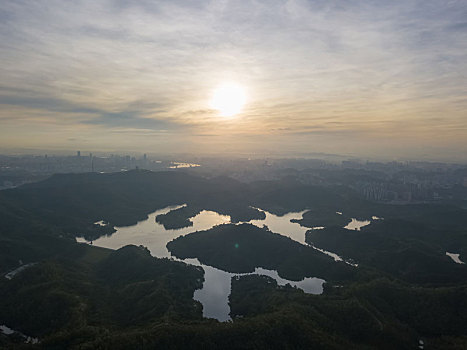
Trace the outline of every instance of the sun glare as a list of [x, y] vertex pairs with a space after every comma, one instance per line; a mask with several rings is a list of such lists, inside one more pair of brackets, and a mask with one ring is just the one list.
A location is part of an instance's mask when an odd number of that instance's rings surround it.
[[230, 117], [240, 113], [244, 106], [246, 101], [246, 93], [244, 87], [238, 84], [234, 83], [224, 83], [216, 88], [213, 93], [210, 103], [211, 108], [219, 111], [220, 115], [226, 117]]

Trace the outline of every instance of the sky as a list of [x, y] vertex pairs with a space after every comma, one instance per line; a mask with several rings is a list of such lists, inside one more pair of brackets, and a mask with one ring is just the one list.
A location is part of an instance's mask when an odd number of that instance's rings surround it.
[[[392, 1], [353, 0], [343, 1], [274, 0], [158, 1], [103, 1], [5, 0], [0, 3], [0, 151], [27, 149], [104, 151], [143, 151], [148, 153], [259, 154], [303, 155], [315, 152], [374, 157], [467, 161], [467, 1], [396, 0]], [[226, 118], [211, 108], [210, 99], [218, 85], [232, 81], [245, 88], [246, 104], [239, 114]]]

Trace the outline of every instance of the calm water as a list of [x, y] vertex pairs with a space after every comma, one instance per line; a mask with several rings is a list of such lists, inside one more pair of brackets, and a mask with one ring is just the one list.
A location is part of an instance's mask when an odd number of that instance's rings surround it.
[[187, 168], [196, 167], [200, 167], [200, 165], [199, 164], [189, 163], [175, 162], [171, 162], [171, 166], [169, 166], [170, 169]]
[[[191, 219], [193, 226], [175, 230], [167, 230], [160, 224], [155, 221], [155, 217], [160, 214], [164, 214], [182, 206], [172, 206], [151, 213], [146, 220], [140, 221], [136, 225], [124, 227], [116, 227], [116, 232], [109, 236], [105, 236], [93, 241], [93, 245], [113, 249], [118, 249], [129, 244], [146, 246], [154, 257], [175, 259], [166, 248], [166, 244], [177, 237], [196, 231], [209, 229], [217, 225], [230, 223], [230, 217], [210, 211], [203, 211]], [[195, 291], [194, 298], [203, 304], [203, 316], [211, 318], [215, 318], [221, 321], [230, 320], [228, 300], [231, 290], [231, 278], [242, 274], [235, 274], [202, 264], [196, 259], [185, 259], [180, 261], [202, 267], [205, 272], [205, 280], [202, 288]], [[266, 212], [266, 220], [255, 220], [250, 222], [261, 227], [265, 224], [274, 232], [286, 235], [303, 244], [306, 230], [298, 224], [291, 223], [290, 219], [301, 218], [302, 213], [291, 213], [280, 217]], [[306, 278], [301, 281], [291, 281], [281, 278], [277, 272], [258, 267], [253, 274], [266, 275], [275, 279], [279, 285], [289, 284], [302, 289], [307, 293], [322, 294], [324, 280], [317, 278]], [[77, 238], [77, 242], [87, 242], [82, 238]]]
[[[358, 265], [344, 259], [335, 253], [319, 248], [311, 244], [305, 243], [305, 234], [310, 228], [304, 227], [297, 223], [290, 221], [293, 219], [302, 220], [303, 214], [308, 210], [288, 213], [282, 216], [278, 216], [263, 210], [255, 208], [265, 213], [266, 217], [264, 220], [251, 220], [250, 223], [259, 227], [267, 226], [270, 231], [286, 236], [299, 243], [310, 246], [310, 247], [333, 258], [336, 262], [341, 261], [353, 266], [357, 266]], [[361, 224], [366, 225], [366, 222], [356, 220], [352, 218], [352, 222], [347, 225], [346, 228], [354, 222], [354, 220], [358, 223], [351, 226], [355, 227]], [[319, 227], [314, 227], [310, 230], [318, 230], [326, 228], [319, 225]]]
[[4, 275], [5, 278], [10, 280], [16, 276], [18, 274], [22, 272], [28, 268], [35, 265], [37, 263], [28, 263], [30, 264], [23, 265]]
[[459, 256], [461, 255], [459, 254], [446, 252], [446, 255], [450, 257], [455, 263], [460, 264], [464, 264], [464, 262], [460, 260]]
[[[202, 288], [194, 292], [194, 299], [202, 303], [204, 316], [224, 321], [229, 320], [229, 311], [228, 298], [231, 291], [231, 278], [242, 274], [235, 274], [202, 264], [196, 259], [187, 259], [181, 260], [171, 256], [166, 247], [167, 243], [176, 238], [196, 231], [207, 230], [217, 225], [230, 223], [230, 217], [211, 211], [203, 211], [190, 220], [194, 226], [173, 230], [167, 230], [160, 224], [155, 221], [156, 216], [184, 206], [180, 205], [165, 208], [151, 213], [146, 220], [140, 221], [136, 225], [124, 227], [116, 227], [116, 232], [109, 236], [102, 237], [94, 241], [94, 245], [112, 249], [118, 249], [129, 244], [142, 245], [148, 248], [153, 256], [160, 258], [170, 258], [201, 267], [205, 270], [205, 281]], [[266, 214], [265, 220], [252, 220], [248, 222], [259, 227], [267, 226], [270, 231], [286, 236], [303, 245], [308, 245], [305, 241], [305, 233], [309, 229], [291, 221], [293, 219], [301, 219], [305, 211], [288, 213], [282, 216], [278, 216], [258, 208]], [[322, 293], [324, 280], [317, 278], [306, 278], [301, 281], [292, 281], [281, 278], [277, 272], [258, 267], [253, 274], [264, 275], [274, 278], [279, 285], [284, 285], [288, 283], [301, 289], [307, 293], [318, 294]], [[343, 261], [352, 266], [358, 265], [344, 259], [335, 253], [322, 249], [311, 244], [311, 247], [331, 257], [336, 261]], [[363, 221], [353, 219], [344, 228], [351, 230], [357, 230], [371, 223], [367, 220]], [[104, 221], [98, 221], [96, 225], [105, 225]], [[77, 238], [77, 242], [87, 242], [82, 238]], [[316, 227], [311, 229], [322, 229], [325, 227]], [[382, 218], [373, 217], [374, 221]]]
[[[221, 215], [211, 211], [203, 211], [192, 219], [193, 226], [185, 228], [173, 230], [167, 230], [160, 224], [155, 221], [155, 217], [161, 214], [165, 214], [172, 210], [182, 207], [184, 205], [167, 207], [149, 214], [148, 218], [139, 222], [135, 225], [123, 227], [115, 227], [116, 232], [109, 236], [104, 236], [92, 242], [95, 245], [112, 249], [118, 249], [128, 244], [142, 245], [148, 248], [153, 256], [160, 258], [171, 257], [170, 252], [166, 249], [166, 244], [177, 237], [196, 231], [209, 229], [214, 226], [230, 222], [230, 217]], [[76, 238], [80, 242], [86, 242], [81, 238]]]
[[[365, 220], [361, 221], [354, 218], [352, 218], [350, 223], [347, 224], [344, 228], [348, 229], [349, 230], [355, 230], [360, 231], [361, 227], [363, 227], [369, 225], [371, 222], [369, 220]], [[377, 218], [375, 217], [374, 217], [372, 218]]]
[[303, 215], [306, 211], [288, 213], [282, 216], [277, 216], [273, 214], [263, 210], [255, 208], [265, 213], [266, 217], [264, 220], [252, 220], [248, 222], [259, 227], [263, 227], [265, 224], [269, 229], [271, 231], [286, 236], [306, 246], [305, 237], [305, 233], [309, 228], [304, 227], [297, 223], [292, 222], [289, 220], [295, 219], [299, 220], [302, 219]]
[[39, 339], [28, 336], [20, 332], [14, 330], [10, 328], [5, 325], [0, 325], [0, 333], [2, 333], [6, 335], [11, 335], [16, 333], [19, 337], [23, 338], [24, 343], [37, 344], [39, 343]]

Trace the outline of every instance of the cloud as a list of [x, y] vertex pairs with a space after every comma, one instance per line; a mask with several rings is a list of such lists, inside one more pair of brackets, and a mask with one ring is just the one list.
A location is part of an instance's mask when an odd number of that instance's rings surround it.
[[92, 108], [78, 105], [67, 101], [54, 98], [29, 97], [22, 95], [0, 95], [0, 105], [5, 105], [20, 106], [33, 109], [40, 109], [44, 110], [60, 112], [86, 113], [94, 114], [99, 113], [99, 110]]
[[129, 128], [134, 131], [139, 129], [146, 130], [160, 130], [158, 131], [177, 130], [183, 128], [183, 125], [178, 125], [172, 122], [165, 120], [161, 120], [141, 117], [137, 111], [129, 111], [128, 112], [112, 113], [104, 113], [95, 118], [83, 121], [84, 124], [105, 126], [107, 128]]
[[[383, 2], [374, 0], [328, 1], [321, 0], [219, 1], [96, 1], [84, 0], [65, 3], [57, 0], [29, 1], [2, 2], [0, 6], [0, 100], [0, 121], [30, 120], [36, 129], [52, 123], [74, 125], [80, 130], [84, 127], [106, 130], [170, 130], [181, 138], [196, 135], [264, 135], [270, 132], [287, 135], [312, 129], [314, 133], [381, 134], [398, 129], [387, 126], [395, 125], [417, 138], [429, 137], [429, 128], [438, 130], [450, 142], [452, 127], [465, 131], [467, 100], [467, 51], [464, 46], [467, 39], [467, 4], [462, 1], [441, 2], [416, 0]], [[234, 123], [220, 119], [208, 107], [208, 100], [213, 87], [225, 80], [234, 80], [248, 87], [249, 101], [243, 114]], [[22, 124], [19, 133], [28, 126]]]

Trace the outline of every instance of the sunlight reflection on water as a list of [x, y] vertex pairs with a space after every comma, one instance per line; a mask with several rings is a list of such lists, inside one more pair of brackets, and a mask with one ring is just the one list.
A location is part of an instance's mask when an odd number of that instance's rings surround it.
[[[109, 236], [104, 236], [94, 241], [92, 245], [113, 249], [117, 249], [130, 244], [146, 246], [153, 256], [160, 258], [169, 258], [202, 267], [205, 272], [205, 281], [202, 288], [195, 291], [194, 298], [203, 304], [203, 316], [211, 318], [215, 318], [221, 321], [230, 320], [228, 300], [231, 290], [231, 280], [232, 276], [247, 275], [230, 273], [213, 267], [202, 264], [196, 259], [178, 259], [172, 256], [166, 247], [167, 243], [180, 236], [197, 231], [207, 230], [217, 225], [230, 223], [230, 217], [211, 211], [204, 210], [191, 219], [193, 226], [180, 229], [166, 229], [160, 224], [155, 221], [156, 215], [165, 214], [184, 205], [166, 207], [148, 215], [148, 218], [139, 222], [135, 225], [123, 227], [115, 227], [116, 232]], [[292, 213], [279, 217], [266, 212], [266, 220], [253, 220], [252, 224], [263, 226], [265, 224], [273, 231], [277, 233], [288, 232], [292, 235], [292, 239], [300, 240], [303, 245], [306, 229], [295, 223], [289, 221], [295, 218], [301, 218], [302, 213]], [[289, 284], [298, 287], [307, 293], [322, 294], [324, 280], [317, 278], [305, 278], [301, 281], [291, 281], [281, 278], [277, 272], [259, 267], [251, 274], [266, 275], [275, 279], [279, 285]], [[82, 238], [77, 237], [77, 242], [87, 242]], [[286, 230], [291, 224], [296, 230]]]

